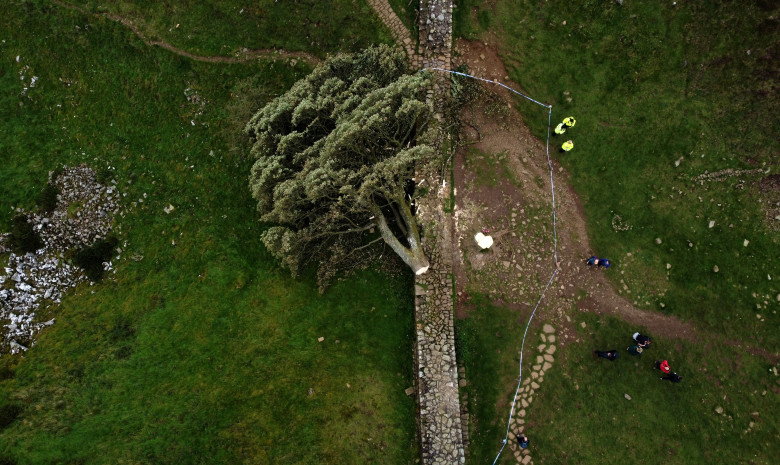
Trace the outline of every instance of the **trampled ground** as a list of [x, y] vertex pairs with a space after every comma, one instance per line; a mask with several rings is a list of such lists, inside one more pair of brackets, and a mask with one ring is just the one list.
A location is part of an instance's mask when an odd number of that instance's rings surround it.
[[[553, 156], [559, 271], [539, 306], [525, 345], [523, 375], [535, 388], [519, 395], [512, 425], [539, 439], [530, 454], [537, 463], [610, 463], [657, 455], [672, 463], [693, 463], [706, 459], [734, 463], [747, 459], [745, 451], [715, 447], [702, 449], [701, 444], [725, 443], [730, 435], [738, 435], [743, 441], [768, 446], [777, 436], [777, 424], [771, 417], [773, 399], [780, 393], [771, 367], [778, 363], [778, 355], [748, 341], [733, 340], [687, 320], [646, 309], [649, 302], [638, 301], [622, 274], [635, 272], [632, 253], [609, 257], [614, 265], [608, 270], [589, 269], [583, 261], [594, 252], [589, 241], [584, 208], [565, 170], [555, 159], [588, 155], [580, 149], [562, 155], [556, 151], [563, 139], [552, 137], [549, 147]], [[473, 422], [470, 458], [478, 463], [494, 458], [504, 434], [517, 380], [520, 347], [526, 323], [556, 265], [554, 257], [550, 179], [544, 143], [530, 133], [523, 118], [547, 122], [547, 108], [526, 105], [521, 117], [507, 90], [483, 82], [484, 94], [462, 112], [462, 138], [454, 159], [456, 231], [460, 246], [456, 259], [457, 312], [461, 357], [469, 384], [464, 390]], [[457, 41], [457, 52], [472, 74], [523, 90], [509, 80], [495, 47], [480, 41]], [[631, 358], [625, 350], [634, 330], [653, 335], [656, 345], [641, 358]], [[661, 380], [651, 364], [657, 358], [668, 358], [685, 382], [676, 386]], [[543, 322], [552, 324], [557, 330], [557, 353], [538, 345]], [[483, 228], [488, 228], [496, 243], [489, 251], [480, 251], [472, 236]], [[622, 357], [613, 363], [591, 357], [594, 349], [619, 349]], [[666, 279], [644, 284], [661, 297], [670, 285]], [[526, 456], [507, 449], [501, 463], [516, 463]], [[749, 455], [757, 463], [770, 463], [771, 452]], [[553, 126], [567, 115], [553, 107]], [[542, 378], [536, 376], [542, 361], [545, 365]], [[578, 126], [566, 134], [576, 140]], [[625, 226], [613, 221], [615, 234]], [[555, 362], [547, 364], [549, 353], [555, 353]]]

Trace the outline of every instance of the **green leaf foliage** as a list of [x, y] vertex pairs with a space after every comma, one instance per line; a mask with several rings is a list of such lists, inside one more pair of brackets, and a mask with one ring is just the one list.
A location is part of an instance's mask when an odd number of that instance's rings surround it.
[[399, 237], [413, 237], [418, 231], [408, 220], [409, 200], [404, 189], [413, 175], [415, 164], [433, 154], [433, 148], [416, 143], [417, 136], [423, 132], [430, 117], [430, 110], [424, 100], [431, 76], [427, 73], [407, 74], [406, 58], [401, 51], [383, 45], [352, 55], [339, 55], [318, 66], [310, 75], [299, 81], [285, 94], [275, 99], [253, 116], [244, 131], [254, 142], [250, 153], [256, 161], [251, 169], [250, 187], [263, 221], [276, 224], [262, 235], [263, 243], [295, 276], [309, 260], [317, 260], [320, 285], [324, 285], [336, 272], [364, 266], [377, 251], [368, 245], [378, 241], [373, 235], [374, 218], [394, 211], [403, 213], [395, 216]]

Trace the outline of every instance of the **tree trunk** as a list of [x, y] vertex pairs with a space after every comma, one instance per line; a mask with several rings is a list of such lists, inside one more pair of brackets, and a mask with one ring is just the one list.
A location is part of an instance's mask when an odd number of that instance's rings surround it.
[[406, 223], [408, 233], [407, 240], [410, 246], [408, 248], [403, 245], [393, 233], [390, 229], [384, 216], [379, 208], [375, 208], [374, 211], [378, 228], [383, 239], [402, 259], [413, 271], [416, 275], [420, 275], [424, 273], [429, 269], [430, 265], [421, 247], [418, 228], [409, 208], [404, 202], [400, 202], [399, 207], [401, 215]]

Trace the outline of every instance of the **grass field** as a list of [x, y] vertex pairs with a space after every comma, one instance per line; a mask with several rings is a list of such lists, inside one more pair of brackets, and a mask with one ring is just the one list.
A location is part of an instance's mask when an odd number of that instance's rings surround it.
[[[592, 359], [593, 349], [625, 349], [635, 328], [614, 318], [600, 318], [573, 309], [569, 314], [578, 340], [559, 349], [556, 361], [528, 409], [526, 430], [531, 437], [533, 462], [592, 464], [641, 462], [650, 459], [671, 463], [773, 463], [780, 454], [780, 426], [777, 422], [780, 386], [772, 360], [745, 346], [779, 353], [778, 331], [780, 233], [766, 203], [779, 201], [777, 192], [767, 190], [765, 180], [780, 168], [776, 135], [778, 105], [776, 56], [780, 35], [777, 2], [693, 2], [573, 2], [563, 8], [553, 2], [500, 1], [490, 5], [474, 3], [456, 13], [456, 34], [474, 40], [487, 31], [498, 35], [510, 77], [534, 98], [552, 104], [554, 124], [572, 114], [578, 122], [565, 136], [574, 140], [575, 150], [558, 158], [570, 172], [586, 213], [593, 252], [613, 259], [610, 277], [625, 280], [637, 307], [677, 315], [732, 346], [713, 340], [672, 340], [656, 333], [654, 347], [640, 361], [623, 354], [615, 363]], [[519, 352], [526, 316], [490, 303], [489, 297], [471, 294], [477, 310], [456, 325], [460, 361], [464, 364], [470, 385], [466, 388], [473, 421], [470, 463], [491, 463], [500, 447], [518, 374]], [[655, 357], [666, 357], [685, 379], [678, 386], [661, 380], [651, 367]], [[518, 100], [525, 121], [542, 140], [546, 137], [547, 121], [534, 106]], [[534, 355], [547, 304], [543, 303], [526, 345], [525, 360]], [[506, 453], [501, 463], [511, 464], [515, 459]]]
[[[532, 439], [531, 451], [535, 463], [587, 464], [640, 463], [651, 458], [675, 464], [714, 463], [735, 464], [739, 463], [772, 464], [780, 452], [780, 425], [777, 415], [778, 378], [769, 369], [773, 366], [764, 359], [739, 349], [706, 341], [691, 343], [655, 337], [653, 346], [639, 358], [629, 356], [625, 349], [635, 328], [620, 320], [576, 312], [572, 324], [577, 332], [577, 342], [568, 344], [556, 353], [556, 359], [527, 410], [527, 433]], [[457, 348], [471, 385], [467, 389], [472, 418], [478, 426], [473, 434], [468, 463], [491, 463], [500, 449], [517, 380], [520, 348], [527, 315], [522, 315], [520, 325], [516, 311], [490, 304], [488, 298], [476, 294], [473, 301], [478, 308], [467, 319], [457, 322]], [[655, 357], [668, 359], [673, 369], [684, 377], [680, 385], [660, 380], [658, 371], [652, 367]], [[529, 330], [524, 355], [524, 378], [530, 375], [529, 361], [535, 357], [540, 325], [536, 324]], [[621, 351], [615, 362], [592, 358], [594, 349]], [[512, 464], [515, 458], [506, 452], [499, 463]], [[536, 315], [544, 317], [544, 303]]]
[[387, 0], [396, 14], [410, 32], [412, 36], [412, 40], [416, 42], [418, 39], [419, 28], [418, 27], [418, 11], [419, 1], [399, 0]]
[[281, 1], [275, 0], [259, 0], [248, 2], [233, 0], [175, 0], [162, 2], [153, 0], [123, 0], [108, 2], [73, 0], [62, 3], [80, 7], [92, 12], [110, 13], [130, 20], [148, 37], [155, 40], [163, 40], [192, 53], [206, 55], [230, 55], [244, 49], [284, 49], [288, 51], [306, 51], [320, 57], [339, 52], [360, 50], [374, 43], [392, 43], [392, 37], [365, 0], [338, 0], [325, 2], [314, 0]]
[[[548, 3], [500, 1], [490, 13], [491, 32], [500, 34], [511, 77], [536, 99], [553, 104], [554, 121], [573, 114], [578, 124], [566, 134], [575, 141], [575, 149], [560, 160], [570, 171], [588, 218], [591, 241], [597, 254], [612, 258], [638, 306], [675, 314], [732, 338], [752, 338], [755, 343], [774, 351], [780, 349], [777, 335], [780, 249], [777, 221], [767, 216], [768, 193], [761, 189], [761, 180], [780, 169], [777, 140], [772, 129], [778, 120], [777, 73], [772, 61], [780, 35], [777, 23], [777, 8], [766, 2], [745, 7], [732, 2], [680, 2], [675, 6], [648, 1], [618, 2], [577, 2], [564, 10]], [[546, 133], [546, 119], [533, 117], [535, 108], [528, 107], [527, 121], [542, 139]], [[455, 29], [474, 30], [481, 24], [472, 13], [469, 24]], [[660, 293], [654, 283], [669, 280], [669, 291]], [[634, 263], [631, 267], [620, 267], [629, 252]], [[524, 111], [527, 103], [517, 102]]]
[[[118, 181], [128, 214], [116, 220], [125, 252], [114, 280], [76, 289], [51, 315], [58, 322], [41, 334], [38, 344], [21, 358], [3, 357], [0, 363], [0, 462], [23, 464], [66, 463], [411, 463], [416, 455], [414, 400], [403, 393], [412, 383], [412, 285], [393, 263], [381, 271], [364, 271], [320, 296], [312, 279], [292, 280], [263, 249], [258, 239], [260, 229], [246, 183], [251, 161], [244, 158], [239, 131], [249, 114], [309, 71], [303, 63], [261, 61], [238, 65], [198, 63], [146, 45], [121, 24], [42, 2], [6, 1], [0, 33], [0, 229], [9, 230], [14, 206], [32, 209], [49, 172], [62, 164], [86, 163]], [[231, 26], [212, 20], [191, 51], [217, 52], [208, 45]], [[379, 40], [365, 24], [360, 33], [342, 31], [358, 43]], [[196, 18], [177, 17], [175, 21], [193, 25], [207, 16], [195, 7]], [[146, 19], [153, 25], [161, 13], [154, 9]], [[168, 215], [162, 210], [170, 203], [176, 209]]]

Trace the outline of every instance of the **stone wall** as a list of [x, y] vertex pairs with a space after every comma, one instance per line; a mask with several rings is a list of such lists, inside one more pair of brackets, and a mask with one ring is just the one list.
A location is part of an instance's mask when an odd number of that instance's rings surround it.
[[[452, 35], [452, 0], [420, 0], [419, 27], [419, 44], [421, 68], [438, 68], [447, 70], [451, 69]], [[434, 85], [427, 97], [434, 108], [435, 117], [439, 121], [443, 121], [443, 110], [449, 89], [450, 75], [437, 70], [434, 74]]]
[[440, 179], [432, 175], [425, 178], [426, 182], [437, 183], [436, 195], [430, 194], [418, 204], [418, 218], [424, 230], [423, 247], [432, 266], [427, 273], [417, 277], [415, 287], [416, 360], [421, 448], [423, 465], [465, 464], [465, 455], [463, 445], [458, 387], [458, 375], [454, 342], [453, 311], [452, 234], [452, 217], [443, 210], [444, 201], [449, 196], [449, 186], [443, 186]]
[[420, 0], [419, 29], [419, 47], [423, 62], [423, 67], [437, 67], [449, 69], [451, 61], [452, 37], [452, 0]]
[[[452, 238], [453, 224], [452, 217], [443, 210], [449, 197], [450, 187], [440, 176], [442, 160], [437, 160], [415, 175], [421, 186], [429, 188], [430, 193], [418, 202], [417, 217], [423, 229], [423, 247], [432, 266], [427, 273], [417, 277], [415, 288], [416, 354], [417, 386], [422, 461], [423, 465], [465, 464], [458, 385], [458, 374], [454, 342], [453, 309], [453, 275], [452, 268], [453, 246]], [[452, 0], [420, 0], [419, 31], [420, 67], [450, 69], [452, 37]], [[449, 74], [435, 71], [433, 88], [428, 93], [428, 102], [433, 108], [438, 121], [443, 122], [443, 110], [449, 88]], [[441, 155], [447, 148], [447, 134], [442, 129], [431, 136]]]

